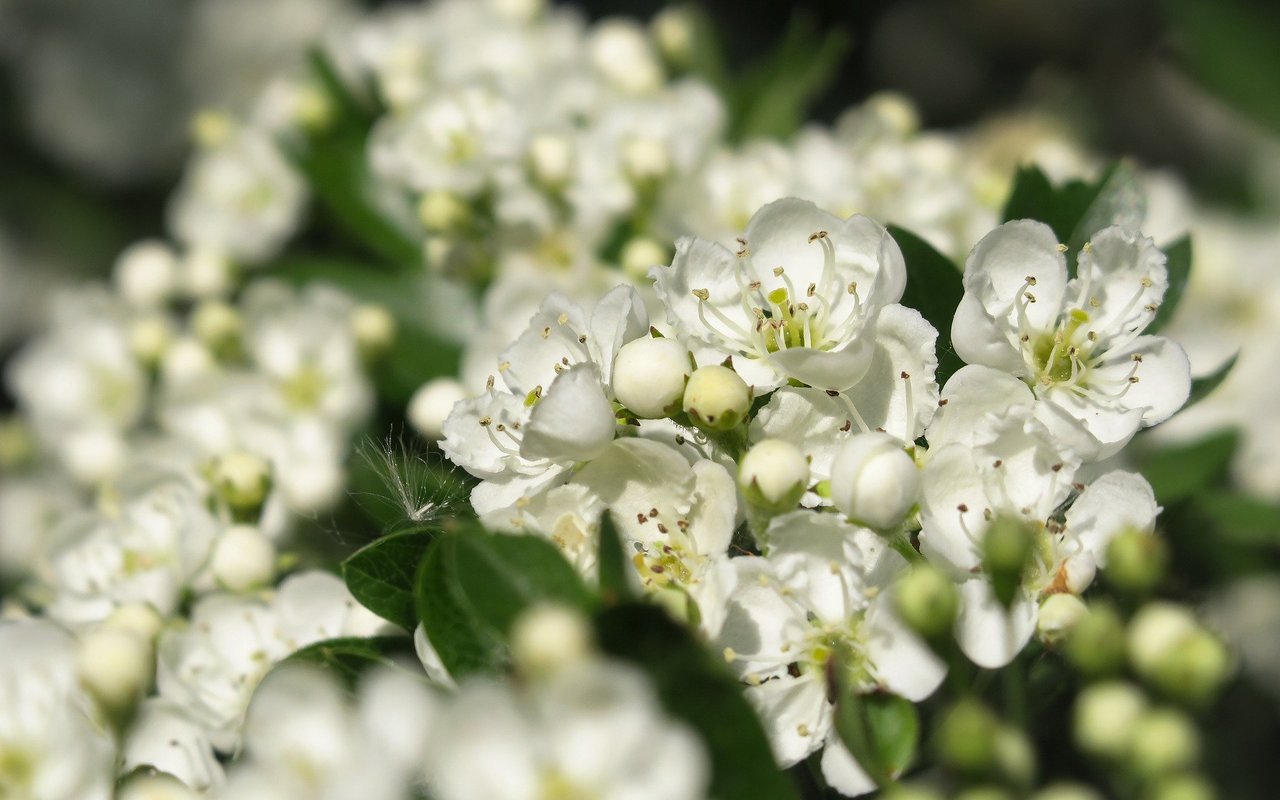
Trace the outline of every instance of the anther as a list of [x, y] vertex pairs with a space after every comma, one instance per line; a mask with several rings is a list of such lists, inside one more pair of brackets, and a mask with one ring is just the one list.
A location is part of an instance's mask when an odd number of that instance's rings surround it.
[[702, 301], [707, 301], [709, 298], [709, 291], [704, 288], [696, 289], [691, 290], [691, 294]]
[[817, 240], [826, 238], [829, 235], [827, 231], [821, 230], [812, 234], [808, 237], [808, 241], [811, 243]]
[[486, 427], [492, 424], [492, 418], [486, 415], [480, 418], [478, 422], [482, 427]]
[[544, 327], [541, 333], [542, 338], [547, 339], [551, 333], [551, 329], [548, 325], [548, 327]]
[[557, 323], [562, 326], [566, 324], [569, 320], [569, 316], [566, 312], [562, 312], [557, 319]]
[[1026, 276], [1025, 280], [1028, 285], [1033, 286], [1037, 285], [1037, 280], [1035, 276], [1029, 276]]
[[782, 266], [778, 266], [773, 268], [772, 272], [775, 277], [780, 277], [784, 274], [785, 270]]

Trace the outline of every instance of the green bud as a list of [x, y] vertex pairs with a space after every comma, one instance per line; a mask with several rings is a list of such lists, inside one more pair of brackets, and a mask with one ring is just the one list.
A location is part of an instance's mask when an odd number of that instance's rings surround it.
[[1216, 694], [1231, 672], [1231, 657], [1225, 645], [1215, 636], [1203, 628], [1189, 608], [1170, 602], [1161, 601], [1146, 604], [1133, 616], [1128, 633], [1128, 652], [1135, 671], [1161, 692], [1184, 702], [1196, 705], [1208, 703]]
[[1087, 677], [1096, 678], [1116, 673], [1124, 667], [1125, 653], [1125, 630], [1122, 622], [1114, 610], [1108, 605], [1093, 603], [1088, 606], [1089, 613], [1077, 622], [1065, 641], [1065, 655], [1075, 668]]
[[754, 445], [742, 458], [739, 467], [738, 483], [743, 495], [751, 505], [770, 513], [780, 513], [794, 509], [807, 488], [810, 475], [809, 463], [804, 455], [795, 445], [780, 439], [766, 439]]
[[0, 418], [0, 471], [24, 466], [33, 460], [37, 452], [34, 437], [30, 429], [22, 419], [16, 416]]
[[1151, 800], [1217, 800], [1217, 792], [1209, 782], [1197, 775], [1184, 774], [1172, 776], [1160, 782], [1150, 796]]
[[937, 790], [927, 786], [910, 784], [895, 784], [887, 789], [884, 795], [885, 800], [945, 800], [945, 796]]
[[1034, 533], [1023, 520], [999, 515], [989, 526], [982, 542], [983, 565], [992, 582], [993, 591], [998, 601], [1007, 608], [1011, 606], [1021, 584], [1023, 573], [1034, 551]]
[[1092, 788], [1082, 784], [1068, 783], [1056, 783], [1043, 789], [1031, 796], [1030, 800], [1104, 800], [1103, 796]]
[[1089, 686], [1077, 696], [1074, 708], [1073, 732], [1076, 743], [1081, 750], [1092, 755], [1119, 761], [1129, 754], [1139, 722], [1147, 711], [1147, 701], [1141, 690], [1127, 682], [1113, 681]]
[[996, 757], [1000, 773], [1010, 784], [1025, 789], [1033, 784], [1037, 770], [1036, 757], [1033, 745], [1022, 730], [1008, 725], [1002, 725], [996, 736], [995, 743]]
[[952, 770], [971, 775], [979, 775], [992, 772], [997, 764], [997, 749], [995, 741], [1000, 728], [999, 720], [977, 700], [965, 699], [956, 703], [945, 715], [935, 737], [938, 759]]
[[899, 578], [893, 588], [894, 607], [902, 621], [928, 641], [935, 642], [949, 636], [956, 617], [958, 606], [958, 595], [954, 583], [933, 566], [921, 563]]
[[361, 355], [367, 361], [375, 360], [390, 350], [395, 341], [397, 330], [397, 324], [393, 315], [384, 307], [374, 304], [360, 304], [352, 311], [350, 319], [350, 328]]
[[1107, 547], [1106, 575], [1110, 583], [1122, 591], [1133, 594], [1147, 594], [1158, 586], [1165, 576], [1169, 557], [1167, 546], [1163, 539], [1152, 534], [1134, 530], [1128, 530], [1116, 536]]
[[683, 394], [683, 409], [699, 427], [709, 431], [726, 431], [735, 427], [744, 420], [751, 407], [751, 389], [733, 369], [720, 365], [709, 365], [697, 368], [690, 376]]
[[218, 300], [207, 300], [200, 303], [195, 309], [192, 315], [192, 328], [198, 340], [220, 360], [227, 361], [239, 358], [242, 352], [243, 320], [239, 312], [225, 302]]
[[1005, 789], [995, 786], [985, 786], [971, 787], [955, 795], [955, 800], [1014, 800], [1014, 797]]
[[258, 455], [243, 451], [231, 451], [217, 458], [209, 465], [207, 475], [218, 496], [227, 506], [238, 521], [255, 521], [272, 488], [271, 464]]
[[1131, 758], [1134, 768], [1142, 775], [1153, 777], [1185, 770], [1193, 766], [1198, 759], [1200, 751], [1200, 740], [1198, 731], [1192, 721], [1183, 712], [1165, 708], [1148, 711], [1139, 721], [1135, 730]]
[[424, 194], [419, 202], [418, 211], [419, 218], [428, 232], [439, 234], [455, 232], [470, 220], [471, 210], [467, 202], [458, 196], [447, 191], [433, 190]]

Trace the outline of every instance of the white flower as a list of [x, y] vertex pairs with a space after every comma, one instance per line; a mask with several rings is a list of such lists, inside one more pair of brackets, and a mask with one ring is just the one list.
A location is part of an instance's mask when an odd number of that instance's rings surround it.
[[122, 749], [123, 771], [129, 772], [139, 767], [148, 766], [173, 776], [192, 789], [203, 790], [221, 785], [224, 780], [224, 769], [217, 759], [207, 730], [179, 705], [160, 698], [151, 698], [141, 704]]
[[1038, 400], [1037, 416], [1084, 458], [1094, 460], [1116, 453], [1138, 429], [1166, 420], [1186, 401], [1190, 387], [1189, 364], [1180, 346], [1162, 337], [1141, 335], [1158, 310], [1168, 284], [1164, 255], [1147, 239], [1113, 226], [1098, 233], [1078, 258], [1078, 276], [1068, 281], [1067, 264], [1051, 229], [1042, 223], [1023, 220], [1004, 224], [984, 238], [971, 253], [965, 267], [965, 293], [953, 323], [952, 337], [957, 353], [969, 363], [989, 366], [1015, 375], [1031, 386]]
[[679, 239], [672, 265], [651, 271], [659, 297], [667, 304], [669, 322], [689, 341], [735, 357], [735, 368], [757, 389], [773, 389], [791, 378], [818, 388], [842, 391], [855, 385], [867, 372], [875, 351], [875, 326], [881, 307], [898, 301], [905, 286], [906, 274], [901, 252], [883, 227], [868, 218], [855, 216], [843, 221], [807, 202], [788, 197], [765, 206], [751, 218], [737, 254], [716, 243], [690, 238]]
[[879, 686], [916, 702], [931, 694], [945, 676], [945, 665], [896, 617], [889, 592], [880, 591], [906, 563], [873, 533], [847, 524], [834, 515], [801, 511], [774, 518], [770, 525], [768, 557], [734, 559], [740, 582], [730, 601], [728, 614], [717, 642], [725, 647], [724, 656], [748, 687], [748, 696], [760, 713], [779, 766], [786, 768], [822, 748], [822, 770], [827, 782], [843, 794], [853, 796], [872, 791], [876, 786], [845, 748], [833, 726], [833, 706], [828, 697], [826, 674], [830, 660], [842, 655], [850, 684], [862, 690]]

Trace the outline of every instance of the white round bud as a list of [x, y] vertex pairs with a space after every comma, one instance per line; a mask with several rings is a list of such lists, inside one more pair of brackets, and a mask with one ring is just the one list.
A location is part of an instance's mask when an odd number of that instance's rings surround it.
[[178, 276], [177, 255], [168, 244], [158, 240], [146, 240], [134, 244], [125, 249], [117, 259], [114, 268], [114, 281], [122, 297], [130, 304], [141, 308], [152, 308], [164, 304], [174, 294]]
[[636, 183], [648, 183], [660, 180], [668, 174], [671, 168], [671, 160], [668, 146], [662, 140], [649, 136], [631, 136], [623, 142], [621, 153], [623, 168], [629, 179]]
[[642, 337], [627, 343], [619, 351], [614, 361], [612, 377], [613, 388], [618, 401], [638, 417], [654, 419], [665, 417], [679, 409], [685, 393], [685, 384], [692, 370], [687, 349], [675, 339]]
[[112, 430], [99, 428], [70, 432], [62, 441], [61, 452], [63, 462], [69, 473], [80, 483], [86, 485], [99, 484], [117, 475], [125, 459], [126, 450], [119, 434]]
[[416, 390], [411, 399], [407, 411], [407, 420], [427, 440], [435, 441], [441, 438], [443, 423], [457, 403], [467, 398], [468, 394], [462, 384], [453, 378], [442, 377], [433, 379]]
[[1173, 709], [1165, 708], [1148, 711], [1137, 724], [1130, 760], [1140, 773], [1153, 777], [1168, 773], [1180, 771], [1194, 766], [1200, 755], [1200, 738], [1196, 727], [1185, 713]]
[[637, 282], [645, 280], [652, 267], [669, 263], [670, 259], [670, 252], [665, 246], [649, 237], [640, 236], [630, 239], [624, 246], [620, 255], [620, 265], [627, 276]]
[[182, 336], [171, 342], [164, 355], [160, 365], [160, 372], [165, 383], [174, 386], [192, 382], [211, 375], [217, 372], [218, 366], [213, 356], [205, 346], [191, 337]]
[[691, 11], [687, 6], [668, 6], [655, 15], [650, 23], [652, 35], [664, 57], [672, 64], [685, 65], [690, 61], [695, 41], [695, 26]]
[[588, 45], [592, 65], [615, 87], [625, 92], [638, 94], [655, 90], [660, 87], [664, 79], [663, 71], [652, 45], [639, 24], [630, 20], [616, 18], [603, 20], [594, 26]]
[[215, 545], [210, 564], [212, 575], [219, 585], [233, 592], [241, 593], [268, 585], [274, 579], [276, 554], [273, 544], [255, 525], [235, 525], [226, 530]]
[[188, 295], [196, 299], [224, 296], [230, 292], [232, 286], [233, 268], [230, 262], [224, 255], [205, 247], [188, 252], [182, 262], [183, 286]]
[[549, 189], [558, 189], [564, 187], [572, 177], [573, 165], [573, 150], [568, 140], [562, 136], [547, 134], [541, 134], [533, 138], [528, 147], [527, 164], [532, 177], [539, 185]]
[[154, 607], [145, 602], [132, 602], [117, 607], [103, 622], [105, 628], [130, 632], [145, 641], [154, 642], [163, 628], [164, 620]]
[[920, 119], [916, 107], [908, 97], [897, 92], [885, 91], [873, 95], [866, 100], [864, 107], [893, 132], [901, 136], [906, 136], [918, 130], [920, 126]]
[[373, 304], [360, 304], [351, 312], [350, 325], [351, 331], [359, 349], [365, 358], [375, 358], [390, 349], [394, 342], [397, 330], [396, 320], [386, 308]]
[[898, 526], [917, 501], [920, 481], [918, 469], [913, 459], [906, 453], [898, 440], [887, 434], [875, 432], [853, 435], [841, 446], [832, 463], [830, 482], [832, 501], [836, 507], [853, 521], [875, 529], [886, 530]]
[[1131, 620], [1128, 631], [1127, 646], [1130, 659], [1138, 673], [1148, 675], [1153, 673], [1161, 666], [1162, 662], [1184, 642], [1199, 630], [1199, 625], [1190, 609], [1172, 602], [1151, 602], [1143, 606]]
[[1056, 783], [1042, 789], [1033, 795], [1030, 800], [1104, 800], [1103, 796], [1095, 790], [1087, 785], [1072, 783]]
[[795, 507], [808, 486], [810, 475], [809, 461], [795, 445], [780, 439], [767, 439], [752, 446], [740, 461], [738, 479], [739, 485], [746, 499], [754, 505], [771, 512], [781, 512]]
[[151, 643], [131, 631], [103, 627], [85, 635], [80, 639], [77, 662], [80, 679], [85, 688], [108, 709], [117, 710], [128, 708], [141, 697], [150, 684], [154, 669], [154, 655]]
[[1049, 596], [1041, 604], [1036, 624], [1036, 632], [1041, 641], [1051, 646], [1056, 646], [1063, 642], [1079, 622], [1089, 614], [1088, 606], [1077, 596], [1069, 593], [1057, 593]]
[[520, 23], [526, 23], [532, 21], [542, 13], [546, 4], [546, 0], [490, 0], [490, 7], [495, 15], [505, 20]]
[[751, 407], [751, 390], [738, 374], [731, 369], [717, 364], [696, 368], [690, 375], [684, 391], [682, 406], [698, 425], [707, 429], [720, 431], [732, 429], [745, 418]]
[[238, 311], [228, 304], [219, 300], [207, 300], [200, 303], [195, 309], [192, 315], [192, 329], [198, 339], [214, 353], [229, 354], [238, 348], [244, 325], [243, 320]]
[[244, 451], [232, 451], [219, 456], [211, 465], [209, 477], [219, 495], [232, 510], [244, 514], [252, 514], [257, 512], [265, 502], [270, 491], [272, 475], [270, 462], [258, 455]]
[[1074, 711], [1074, 737], [1079, 747], [1090, 754], [1120, 760], [1129, 752], [1138, 723], [1147, 709], [1147, 701], [1142, 692], [1131, 684], [1117, 681], [1092, 685], [1081, 692], [1076, 699]]
[[592, 650], [592, 634], [589, 623], [581, 613], [565, 606], [546, 604], [532, 607], [517, 618], [511, 631], [511, 653], [516, 666], [525, 674], [536, 677], [548, 675], [587, 658]]
[[160, 314], [148, 314], [135, 319], [130, 323], [128, 331], [128, 343], [131, 354], [142, 364], [149, 367], [158, 364], [163, 357], [173, 336], [173, 326], [167, 318]]
[[231, 117], [224, 112], [211, 108], [203, 108], [197, 110], [191, 119], [190, 129], [193, 140], [198, 147], [205, 149], [214, 149], [227, 142], [234, 132], [235, 128], [235, 123]]
[[117, 800], [198, 800], [199, 795], [176, 778], [164, 773], [139, 774], [127, 780], [116, 795]]
[[428, 231], [434, 233], [447, 233], [460, 227], [469, 219], [471, 212], [469, 205], [455, 194], [441, 190], [433, 190], [425, 193], [419, 202], [418, 211], [420, 220]]

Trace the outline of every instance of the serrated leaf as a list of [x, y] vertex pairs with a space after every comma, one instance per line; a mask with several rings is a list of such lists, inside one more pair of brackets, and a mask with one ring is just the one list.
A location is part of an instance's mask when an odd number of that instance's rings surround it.
[[901, 303], [918, 311], [938, 332], [937, 346], [938, 364], [936, 379], [939, 385], [945, 384], [947, 378], [963, 366], [963, 362], [955, 352], [951, 339], [952, 319], [964, 293], [961, 270], [924, 240], [903, 228], [890, 226], [888, 230], [900, 247], [906, 263], [908, 279]]
[[471, 674], [494, 671], [505, 659], [502, 643], [496, 632], [482, 620], [470, 606], [459, 584], [456, 564], [458, 536], [450, 534], [437, 538], [422, 561], [415, 582], [416, 609], [429, 641], [452, 676], [458, 678]]
[[743, 695], [740, 686], [722, 663], [686, 629], [657, 607], [627, 603], [603, 611], [596, 617], [596, 637], [605, 654], [630, 662], [648, 674], [666, 711], [690, 726], [701, 737], [709, 752], [712, 770], [711, 796], [739, 800], [798, 800], [797, 792], [786, 775], [778, 770], [758, 718]]
[[1167, 505], [1191, 496], [1224, 480], [1240, 439], [1239, 432], [1225, 431], [1188, 444], [1162, 447], [1136, 447], [1131, 451], [1135, 465], [1151, 484], [1158, 502]]
[[342, 563], [342, 574], [349, 590], [358, 601], [376, 614], [408, 631], [413, 631], [418, 621], [414, 594], [415, 580], [419, 566], [436, 534], [433, 530], [417, 530], [384, 536], [359, 550]]
[[1192, 379], [1190, 395], [1180, 411], [1184, 411], [1207, 397], [1225, 381], [1236, 364], [1239, 357], [1239, 351], [1226, 362], [1211, 374]]
[[1145, 333], [1155, 334], [1165, 327], [1173, 317], [1180, 303], [1190, 278], [1193, 256], [1192, 240], [1188, 235], [1183, 237], [1161, 248], [1165, 254], [1168, 279], [1168, 287], [1152, 322], [1148, 324]]
[[492, 628], [505, 635], [519, 615], [530, 606], [540, 603], [558, 603], [587, 610], [593, 599], [575, 570], [552, 542], [538, 536], [490, 534], [479, 530], [470, 530], [451, 535], [455, 541], [458, 584], [477, 616]]
[[838, 681], [835, 724], [842, 741], [865, 772], [880, 786], [887, 785], [904, 772], [914, 758], [919, 742], [920, 730], [919, 717], [914, 705], [908, 700], [886, 692], [857, 693], [842, 681]]
[[277, 668], [289, 664], [305, 663], [317, 666], [336, 675], [350, 688], [354, 686], [365, 670], [373, 666], [394, 666], [398, 660], [416, 661], [411, 638], [402, 636], [381, 636], [368, 638], [346, 637], [326, 640], [312, 644], [293, 653], [279, 664]]
[[628, 575], [632, 570], [624, 545], [610, 514], [606, 513], [601, 515], [598, 556], [598, 578], [600, 595], [605, 603], [612, 605], [632, 598], [631, 586], [628, 581]]

